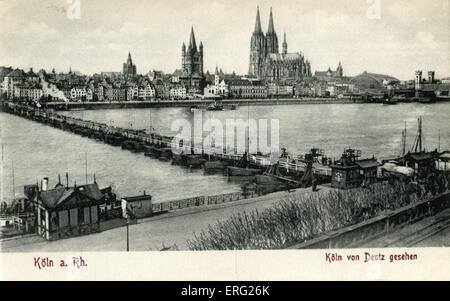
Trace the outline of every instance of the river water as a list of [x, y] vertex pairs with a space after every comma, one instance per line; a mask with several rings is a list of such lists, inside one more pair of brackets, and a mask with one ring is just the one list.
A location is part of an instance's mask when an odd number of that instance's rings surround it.
[[[23, 192], [23, 185], [35, 183], [44, 177], [50, 177], [50, 186], [56, 185], [58, 173], [65, 184], [65, 173], [69, 172], [69, 181], [72, 186], [75, 181], [83, 185], [86, 181], [86, 156], [88, 181], [92, 182], [94, 172], [101, 187], [113, 184], [115, 190], [121, 196], [129, 196], [146, 192], [153, 195], [155, 202], [201, 195], [208, 195], [238, 191], [241, 187], [236, 183], [231, 183], [221, 175], [204, 175], [202, 170], [191, 171], [181, 167], [133, 153], [67, 132], [4, 113], [0, 113], [1, 141], [3, 147], [1, 173], [2, 177], [1, 199], [9, 202], [13, 195], [13, 181], [16, 194]], [[286, 147], [289, 152], [297, 154], [307, 153], [312, 147], [322, 148], [328, 156], [338, 158], [344, 149], [349, 147], [360, 149], [363, 157], [375, 157], [380, 158], [398, 155], [401, 151], [401, 134], [406, 120], [407, 132], [407, 148], [411, 148], [417, 131], [417, 118], [422, 115], [423, 125], [424, 146], [429, 150], [437, 148], [440, 134], [441, 149], [450, 149], [450, 129], [449, 125], [450, 103], [422, 104], [416, 103], [394, 105], [372, 104], [315, 104], [268, 106], [243, 106], [235, 110], [225, 111], [203, 112], [203, 121], [213, 118], [224, 122], [228, 119], [268, 119], [279, 119], [279, 139], [280, 147]], [[146, 109], [101, 110], [62, 112], [64, 114], [117, 126], [138, 129], [149, 129], [153, 127], [157, 133], [172, 135], [171, 126], [176, 119], [183, 119], [192, 122], [195, 114], [188, 108], [152, 108]]]

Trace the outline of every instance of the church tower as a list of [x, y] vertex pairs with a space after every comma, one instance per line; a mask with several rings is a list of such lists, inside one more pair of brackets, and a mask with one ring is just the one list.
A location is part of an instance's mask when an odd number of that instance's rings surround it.
[[129, 52], [127, 60], [127, 62], [123, 64], [123, 74], [126, 75], [136, 75], [136, 65], [133, 64], [131, 56], [131, 53]]
[[185, 62], [186, 58], [186, 46], [184, 42], [183, 41], [182, 48], [182, 66], [183, 70], [186, 62], [186, 60]]
[[340, 61], [336, 71], [338, 77], [342, 78], [343, 76], [343, 68], [342, 66]]
[[283, 55], [286, 55], [288, 50], [288, 47], [286, 39], [286, 33], [284, 33], [284, 38], [282, 48], [283, 46]]
[[191, 27], [190, 40], [187, 49], [183, 42], [182, 49], [182, 69], [189, 75], [195, 74], [199, 75], [203, 75], [203, 45], [201, 41], [198, 49], [197, 46], [193, 27]]
[[260, 77], [262, 70], [262, 64], [266, 55], [266, 42], [264, 34], [262, 31], [260, 18], [259, 7], [257, 9], [256, 21], [254, 31], [252, 35], [251, 42], [250, 50], [249, 75]]
[[276, 32], [275, 32], [273, 19], [272, 8], [270, 10], [270, 15], [268, 31], [267, 30], [266, 36], [267, 54], [274, 53], [279, 53], [278, 40]]

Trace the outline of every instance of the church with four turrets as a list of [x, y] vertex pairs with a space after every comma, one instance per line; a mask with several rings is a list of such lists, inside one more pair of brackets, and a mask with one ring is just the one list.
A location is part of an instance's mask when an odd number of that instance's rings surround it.
[[204, 56], [203, 48], [203, 44], [201, 41], [198, 48], [197, 47], [193, 26], [191, 29], [189, 44], [187, 48], [183, 41], [182, 48], [182, 68], [183, 74], [180, 78], [181, 83], [188, 88], [190, 92], [199, 94], [203, 93], [203, 89], [206, 85], [205, 77], [203, 71], [203, 54]]
[[251, 38], [249, 68], [249, 75], [262, 79], [274, 81], [289, 79], [300, 79], [311, 76], [311, 69], [310, 62], [304, 58], [303, 54], [299, 52], [295, 53], [288, 53], [288, 46], [285, 32], [282, 47], [282, 52], [279, 54], [279, 47], [278, 38], [275, 30], [273, 18], [272, 9], [270, 9], [269, 26], [266, 34], [263, 33], [261, 26], [259, 7], [258, 6], [257, 11], [255, 28]]

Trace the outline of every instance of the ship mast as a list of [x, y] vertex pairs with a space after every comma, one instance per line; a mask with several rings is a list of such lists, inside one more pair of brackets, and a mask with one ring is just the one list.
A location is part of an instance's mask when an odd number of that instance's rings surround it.
[[2, 151], [1, 156], [1, 176], [2, 174], [1, 183], [1, 190], [0, 201], [3, 201], [4, 183], [4, 145], [2, 142], [1, 144]]
[[247, 139], [247, 150], [246, 148], [247, 156], [247, 162], [248, 162], [250, 157], [249, 156], [249, 149], [250, 133], [249, 116], [249, 103], [248, 101], [247, 108], [247, 126], [248, 130]]
[[411, 151], [418, 152], [422, 152], [422, 117], [419, 117], [418, 120], [418, 133], [416, 137], [412, 148]]
[[406, 120], [405, 122], [405, 127], [402, 133], [402, 155], [405, 155], [406, 151], [406, 135], [407, 131], [406, 126]]
[[441, 139], [440, 134], [440, 130], [439, 128], [438, 141], [438, 152], [440, 152], [440, 137]]
[[88, 183], [88, 163], [87, 156], [87, 152], [85, 152], [85, 176], [86, 186]]
[[418, 127], [419, 127], [418, 130], [419, 149], [419, 152], [422, 152], [422, 117], [419, 117], [418, 124], [419, 122]]
[[14, 167], [14, 163], [12, 160], [12, 184], [13, 196], [13, 200], [15, 200], [15, 182]]

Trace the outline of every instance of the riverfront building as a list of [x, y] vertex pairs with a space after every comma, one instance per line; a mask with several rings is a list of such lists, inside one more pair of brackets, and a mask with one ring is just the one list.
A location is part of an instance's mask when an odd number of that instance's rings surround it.
[[247, 99], [252, 98], [258, 98], [262, 99], [267, 98], [267, 86], [260, 81], [240, 80], [234, 80], [229, 82], [229, 89], [230, 93], [233, 98], [243, 98]]
[[38, 234], [47, 240], [53, 240], [92, 233], [100, 232], [100, 210], [99, 206], [106, 203], [105, 195], [101, 192], [96, 182], [89, 184], [79, 186], [67, 187], [59, 183], [52, 189], [48, 189], [48, 179], [44, 179], [41, 186], [41, 190], [36, 192], [31, 201], [35, 204], [36, 209], [37, 229]]
[[331, 67], [329, 67], [327, 71], [316, 71], [314, 75], [318, 80], [329, 81], [341, 79], [343, 78], [343, 68], [341, 64], [341, 62], [339, 62], [339, 64], [335, 71], [331, 70]]
[[126, 212], [133, 218], [142, 218], [146, 217], [151, 216], [153, 212], [152, 209], [152, 195], [146, 195], [144, 191], [143, 195], [122, 198], [122, 210], [126, 208]]
[[331, 186], [335, 188], [346, 189], [357, 187], [363, 185], [369, 185], [375, 183], [377, 180], [377, 172], [379, 164], [375, 158], [357, 160], [361, 154], [360, 150], [346, 149], [340, 159], [330, 166], [332, 170]]
[[204, 96], [205, 98], [224, 97], [228, 97], [229, 93], [229, 87], [227, 83], [224, 78], [221, 80], [219, 71], [217, 67], [216, 68], [216, 69], [214, 77], [214, 84], [211, 84], [204, 88]]
[[23, 83], [26, 77], [26, 75], [24, 71], [20, 69], [16, 69], [4, 76], [2, 88], [7, 97], [8, 98], [12, 98], [14, 95], [15, 86], [17, 86]]
[[429, 97], [434, 98], [437, 100], [446, 100], [450, 99], [450, 84], [445, 79], [440, 81], [435, 79], [435, 71], [427, 71], [428, 78], [424, 78], [421, 70], [415, 71], [415, 80], [414, 84], [415, 92], [416, 97]]

